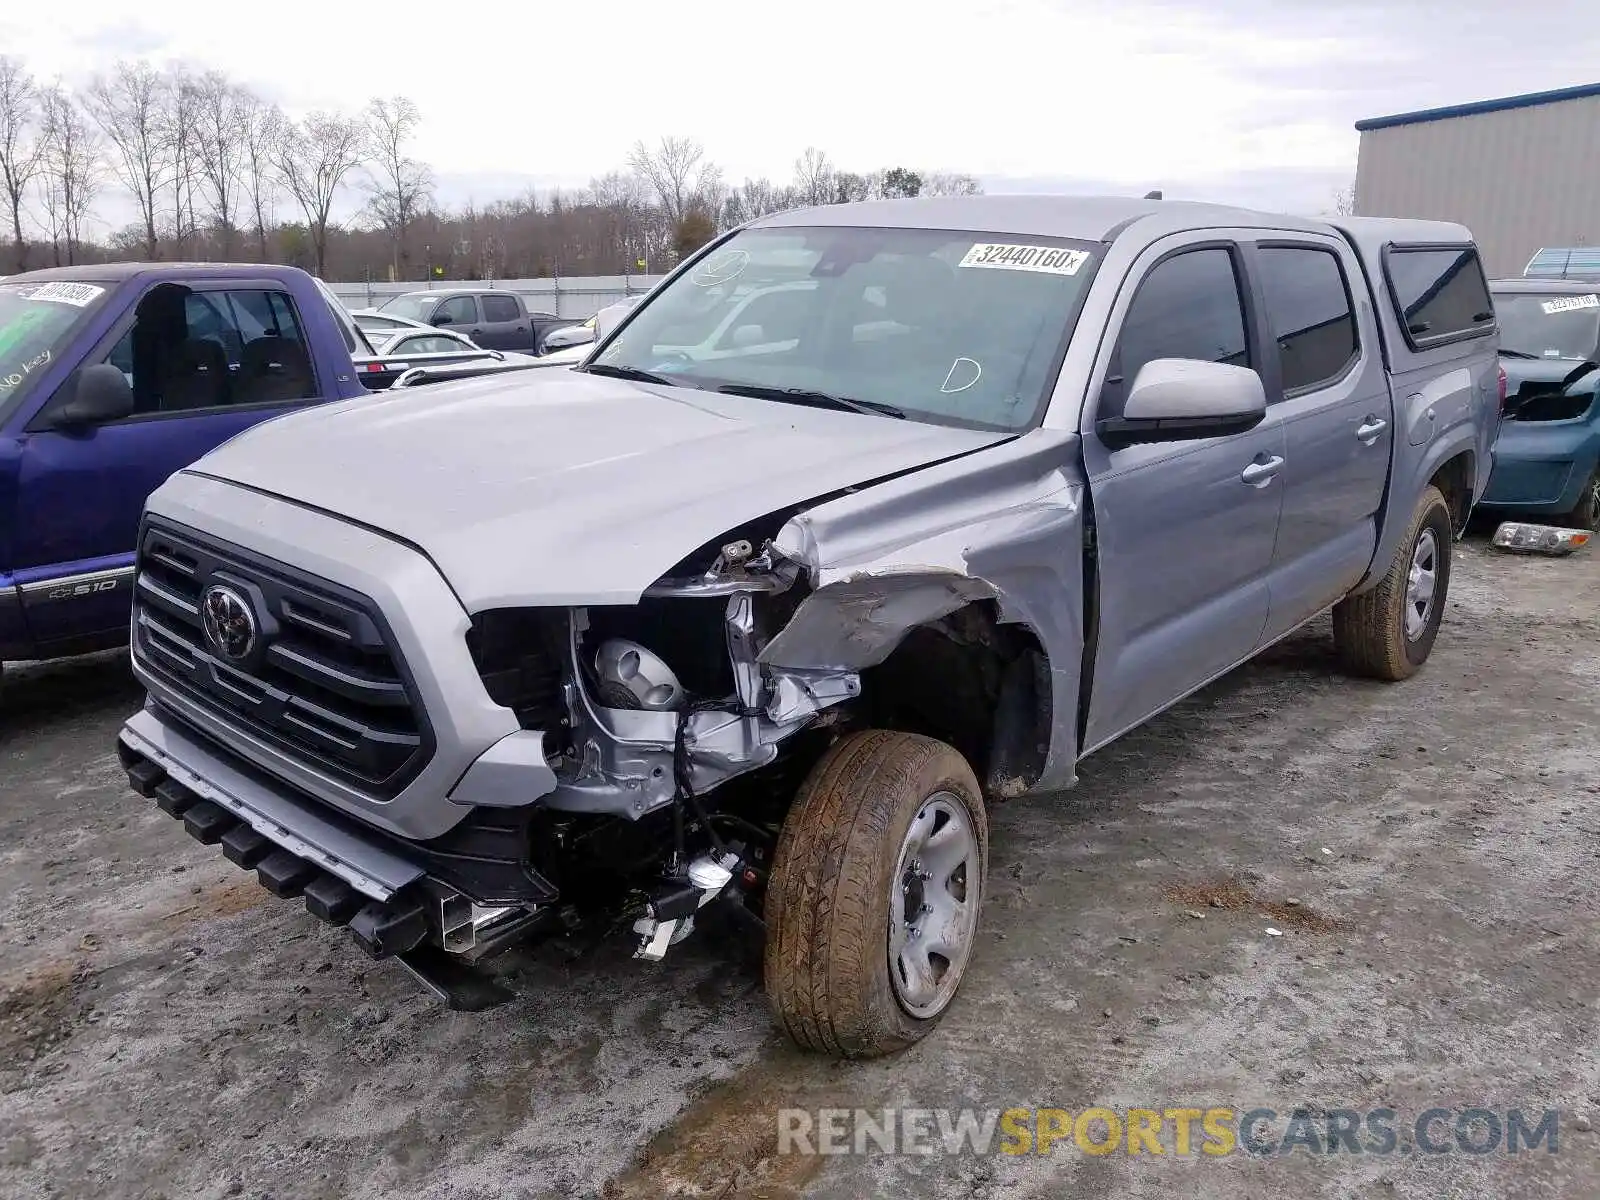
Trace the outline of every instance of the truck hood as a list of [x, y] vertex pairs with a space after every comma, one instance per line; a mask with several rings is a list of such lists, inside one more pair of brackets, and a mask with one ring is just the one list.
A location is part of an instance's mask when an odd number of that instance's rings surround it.
[[847, 488], [996, 444], [1011, 436], [676, 388], [638, 384], [568, 371], [538, 371], [387, 392], [307, 410], [257, 426], [199, 460], [187, 471], [243, 486], [348, 519], [411, 543], [431, 557], [469, 611], [520, 604], [628, 604], [690, 552], [748, 521]]

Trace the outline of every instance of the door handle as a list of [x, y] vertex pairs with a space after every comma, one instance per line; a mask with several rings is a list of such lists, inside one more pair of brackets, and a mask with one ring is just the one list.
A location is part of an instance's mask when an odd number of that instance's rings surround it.
[[1240, 477], [1243, 482], [1258, 488], [1265, 487], [1279, 472], [1285, 460], [1280, 456], [1273, 455], [1263, 462], [1253, 462], [1242, 471]]
[[1372, 445], [1388, 424], [1385, 420], [1370, 416], [1356, 431], [1356, 436], [1366, 444]]

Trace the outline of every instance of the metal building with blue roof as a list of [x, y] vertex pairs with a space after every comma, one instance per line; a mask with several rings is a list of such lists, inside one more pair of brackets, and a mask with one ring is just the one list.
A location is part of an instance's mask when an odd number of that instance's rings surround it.
[[1361, 136], [1354, 204], [1358, 214], [1458, 221], [1472, 229], [1492, 276], [1520, 276], [1530, 267], [1537, 273], [1555, 273], [1555, 263], [1589, 265], [1600, 247], [1600, 82], [1361, 120], [1355, 125]]

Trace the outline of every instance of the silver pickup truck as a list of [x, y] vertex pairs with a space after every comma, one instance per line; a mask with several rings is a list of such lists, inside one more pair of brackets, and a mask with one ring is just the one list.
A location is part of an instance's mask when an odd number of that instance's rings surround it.
[[140, 537], [132, 658], [149, 700], [119, 736], [132, 786], [279, 894], [348, 929], [370, 955], [396, 958], [455, 1007], [472, 1008], [504, 998], [487, 956], [537, 934], [631, 928], [638, 958], [657, 961], [696, 929], [763, 938], [765, 983], [777, 1022], [801, 1045], [852, 1058], [891, 1052], [927, 1034], [951, 1003], [976, 943], [988, 861], [985, 804], [1070, 788], [1078, 761], [1331, 608], [1338, 650], [1353, 673], [1401, 681], [1427, 660], [1445, 608], [1453, 543], [1486, 482], [1502, 397], [1493, 309], [1469, 231], [1449, 224], [1369, 220], [1320, 221], [1156, 200], [980, 197], [881, 202], [782, 213], [729, 233], [680, 266], [573, 370], [520, 372], [314, 409], [258, 427], [176, 474], [150, 499]]

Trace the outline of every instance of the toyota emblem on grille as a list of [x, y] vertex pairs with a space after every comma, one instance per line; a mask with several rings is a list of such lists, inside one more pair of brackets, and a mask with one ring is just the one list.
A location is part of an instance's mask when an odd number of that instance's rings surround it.
[[207, 588], [203, 595], [201, 605], [204, 633], [209, 644], [224, 658], [233, 662], [243, 661], [251, 655], [258, 641], [257, 620], [248, 602], [237, 590], [225, 585], [217, 584]]

